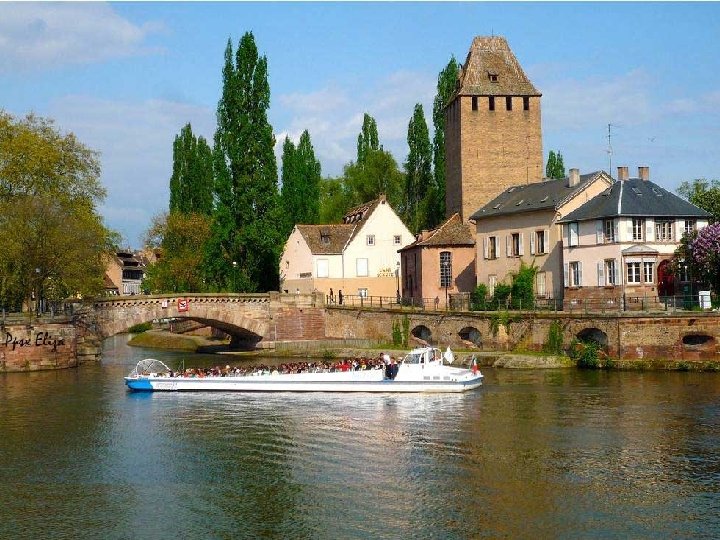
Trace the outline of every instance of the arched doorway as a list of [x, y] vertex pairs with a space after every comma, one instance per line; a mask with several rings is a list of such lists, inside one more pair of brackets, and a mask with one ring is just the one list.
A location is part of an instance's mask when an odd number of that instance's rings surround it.
[[659, 263], [657, 270], [658, 296], [663, 297], [674, 296], [675, 292], [675, 285], [671, 267], [671, 261], [666, 259]]

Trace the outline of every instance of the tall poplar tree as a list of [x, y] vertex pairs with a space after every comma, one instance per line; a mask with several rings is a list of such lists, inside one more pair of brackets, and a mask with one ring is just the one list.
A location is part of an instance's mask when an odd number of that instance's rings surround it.
[[553, 179], [561, 179], [566, 177], [563, 158], [560, 152], [555, 152], [550, 149], [546, 166], [546, 178]]
[[306, 130], [302, 133], [297, 148], [287, 137], [283, 145], [282, 166], [282, 189], [281, 198], [286, 227], [284, 232], [286, 236], [295, 224], [299, 223], [308, 224], [315, 224], [319, 222], [320, 206], [320, 196], [321, 166], [315, 155], [308, 131]]
[[433, 151], [434, 174], [436, 190], [433, 203], [433, 209], [429, 215], [431, 219], [431, 226], [437, 225], [445, 216], [446, 210], [445, 206], [446, 190], [445, 163], [445, 108], [455, 91], [460, 65], [453, 55], [445, 68], [438, 75], [437, 91], [433, 105], [433, 122], [434, 128]]
[[362, 165], [365, 161], [370, 150], [378, 150], [380, 147], [377, 126], [375, 119], [367, 113], [364, 113], [363, 123], [360, 134], [358, 135], [357, 148], [357, 163]]
[[173, 145], [173, 170], [170, 182], [170, 213], [179, 212], [185, 214], [196, 213], [204, 215], [211, 215], [213, 206], [213, 176], [212, 151], [203, 136], [197, 137], [193, 134], [190, 122], [181, 129], [180, 134], [176, 136]]
[[245, 33], [241, 39], [234, 55], [230, 39], [226, 47], [223, 71], [223, 88], [217, 111], [217, 129], [215, 134], [213, 155], [215, 208], [212, 232], [206, 253], [205, 264], [208, 283], [213, 288], [248, 292], [276, 290], [279, 284], [278, 265], [282, 229], [277, 184], [277, 165], [274, 153], [274, 137], [267, 116], [270, 98], [266, 56], [259, 56], [253, 33]]
[[432, 197], [435, 189], [432, 173], [432, 151], [427, 124], [425, 118], [422, 105], [416, 103], [408, 128], [407, 140], [409, 149], [409, 153], [405, 166], [406, 175], [405, 182], [406, 207], [405, 222], [410, 229], [415, 233], [424, 228], [428, 228], [428, 224], [433, 222], [430, 215], [437, 209], [429, 207], [429, 201]]

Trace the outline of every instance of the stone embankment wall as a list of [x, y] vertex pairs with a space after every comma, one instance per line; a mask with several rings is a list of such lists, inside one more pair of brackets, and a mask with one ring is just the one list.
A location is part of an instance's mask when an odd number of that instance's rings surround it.
[[556, 322], [562, 331], [564, 345], [568, 346], [573, 339], [592, 338], [603, 342], [608, 353], [614, 358], [639, 361], [659, 359], [720, 361], [720, 313], [712, 312], [700, 313], [696, 312], [646, 315], [628, 314], [536, 313], [490, 313], [396, 312], [384, 310], [328, 307], [326, 318], [326, 335], [332, 339], [371, 339], [392, 343], [392, 325], [402, 325], [404, 317], [408, 319], [411, 345], [419, 345], [425, 341], [445, 347], [477, 347], [482, 350], [506, 351], [518, 348], [539, 351], [548, 340], [551, 325]]
[[32, 371], [73, 367], [78, 365], [76, 353], [76, 333], [75, 328], [70, 320], [58, 322], [46, 322], [41, 320], [27, 323], [7, 324], [2, 326], [2, 341], [0, 345], [0, 372]]

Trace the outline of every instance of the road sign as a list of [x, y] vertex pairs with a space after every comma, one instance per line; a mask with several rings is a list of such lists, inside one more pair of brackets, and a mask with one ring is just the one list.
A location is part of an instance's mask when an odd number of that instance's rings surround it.
[[187, 312], [189, 308], [189, 304], [187, 299], [181, 298], [182, 299], [178, 299], [178, 312]]

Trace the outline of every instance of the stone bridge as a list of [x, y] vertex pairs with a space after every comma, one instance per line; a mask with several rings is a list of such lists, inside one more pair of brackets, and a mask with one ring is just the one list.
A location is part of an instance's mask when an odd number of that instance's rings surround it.
[[[256, 294], [195, 294], [131, 296], [98, 299], [76, 312], [75, 323], [80, 341], [96, 345], [105, 338], [126, 331], [132, 326], [151, 321], [170, 318], [192, 320], [221, 330], [231, 336], [231, 348], [253, 349], [257, 346], [269, 346], [276, 341], [321, 339], [325, 337], [323, 296], [315, 294], [283, 294], [272, 292]], [[89, 355], [96, 354], [88, 350]]]

